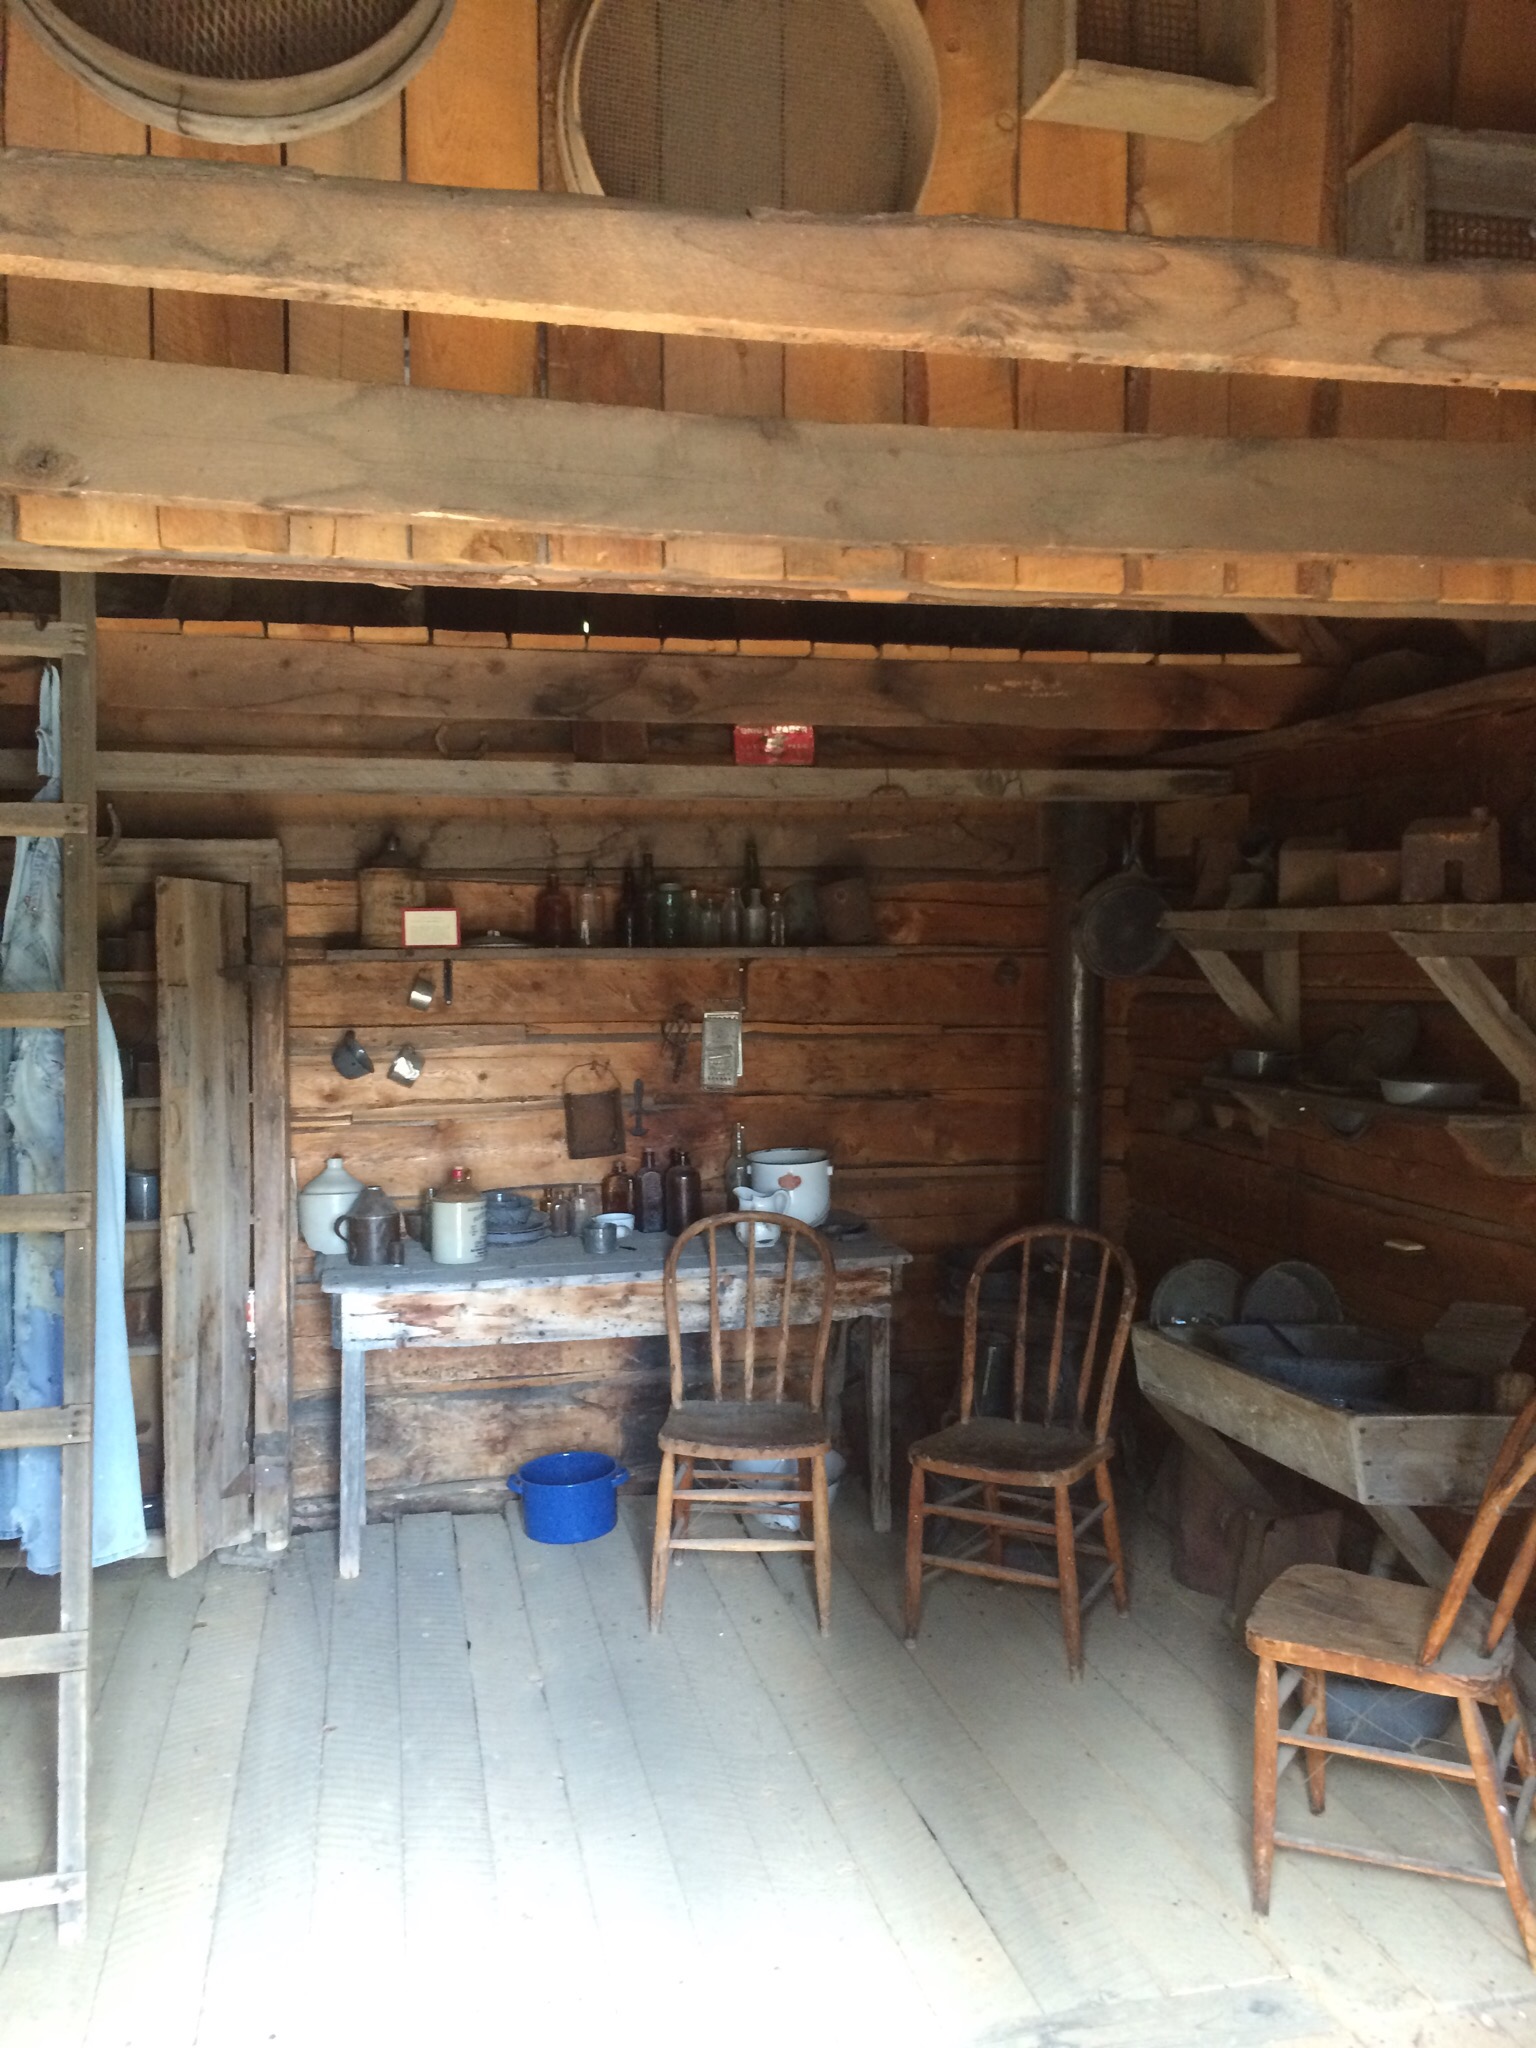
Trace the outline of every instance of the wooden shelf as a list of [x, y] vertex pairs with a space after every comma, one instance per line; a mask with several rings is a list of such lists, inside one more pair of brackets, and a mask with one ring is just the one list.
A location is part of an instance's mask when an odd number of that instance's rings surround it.
[[1354, 936], [1416, 934], [1463, 942], [1451, 950], [1492, 954], [1536, 952], [1536, 903], [1499, 903], [1495, 904], [1390, 904], [1302, 906], [1239, 910], [1171, 911], [1165, 915], [1162, 926], [1191, 948], [1231, 951], [1262, 950], [1301, 936], [1334, 935]]
[[533, 945], [500, 947], [465, 946], [457, 948], [329, 948], [313, 954], [290, 952], [289, 965], [371, 962], [415, 963], [569, 959], [612, 961], [663, 958], [707, 960], [802, 959], [851, 960], [874, 958], [911, 958], [1018, 953], [1030, 948], [968, 945], [869, 945], [848, 947], [831, 946], [591, 947], [542, 947]]
[[1310, 1087], [1303, 1083], [1269, 1083], [1226, 1076], [1209, 1076], [1200, 1084], [1203, 1092], [1241, 1102], [1261, 1131], [1276, 1126], [1294, 1129], [1323, 1130], [1345, 1142], [1363, 1135], [1379, 1121], [1443, 1130], [1479, 1166], [1504, 1178], [1536, 1178], [1536, 1115], [1510, 1106], [1455, 1110], [1393, 1105], [1379, 1098]]
[[101, 988], [151, 986], [155, 984], [157, 978], [155, 969], [143, 970], [116, 970], [100, 971], [97, 978]]
[[159, 1232], [161, 1227], [160, 1219], [147, 1220], [137, 1219], [126, 1219], [125, 1228], [127, 1232]]
[[161, 1106], [161, 1099], [158, 1095], [153, 1097], [124, 1097], [124, 1111], [139, 1110], [159, 1110]]

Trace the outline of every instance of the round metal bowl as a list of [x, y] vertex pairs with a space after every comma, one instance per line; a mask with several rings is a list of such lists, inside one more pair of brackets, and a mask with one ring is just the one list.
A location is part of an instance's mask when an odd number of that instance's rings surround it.
[[1231, 1077], [1248, 1080], [1283, 1083], [1293, 1080], [1299, 1071], [1300, 1061], [1298, 1055], [1274, 1049], [1239, 1049], [1228, 1053], [1228, 1066]]
[[1378, 1083], [1384, 1100], [1391, 1106], [1446, 1110], [1467, 1110], [1475, 1108], [1481, 1100], [1482, 1084], [1472, 1081], [1390, 1078], [1383, 1077]]
[[1394, 1336], [1358, 1325], [1339, 1323], [1285, 1324], [1244, 1323], [1223, 1328], [1212, 1333], [1218, 1349], [1235, 1364], [1300, 1393], [1334, 1403], [1392, 1398], [1411, 1354], [1410, 1348]]

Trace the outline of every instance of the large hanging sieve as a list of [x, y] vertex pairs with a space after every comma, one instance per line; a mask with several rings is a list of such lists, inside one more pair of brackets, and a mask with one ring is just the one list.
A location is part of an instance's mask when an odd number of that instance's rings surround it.
[[205, 139], [241, 143], [281, 141], [345, 124], [395, 94], [428, 56], [452, 12], [453, 0], [10, 0], [13, 9], [58, 61], [109, 102], [152, 126]]

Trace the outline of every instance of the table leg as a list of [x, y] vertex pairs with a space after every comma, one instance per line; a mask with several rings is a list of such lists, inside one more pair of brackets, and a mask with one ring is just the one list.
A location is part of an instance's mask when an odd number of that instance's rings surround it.
[[366, 1351], [359, 1347], [342, 1347], [341, 1358], [340, 1469], [338, 1548], [339, 1576], [349, 1579], [358, 1577], [360, 1569], [361, 1536], [366, 1517], [366, 1490], [365, 1393]]
[[889, 1316], [873, 1316], [866, 1319], [868, 1331], [867, 1406], [870, 1468], [869, 1475], [872, 1525], [877, 1532], [888, 1532], [892, 1525], [890, 1482], [891, 1470], [891, 1325]]
[[846, 1384], [851, 1325], [847, 1320], [833, 1324], [826, 1367], [824, 1407], [827, 1418], [829, 1435], [835, 1449], [840, 1449], [842, 1442], [844, 1396]]

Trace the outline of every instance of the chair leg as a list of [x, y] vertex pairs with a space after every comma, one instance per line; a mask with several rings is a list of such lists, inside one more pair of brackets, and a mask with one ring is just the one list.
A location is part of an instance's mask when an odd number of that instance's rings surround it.
[[1261, 1915], [1269, 1912], [1274, 1853], [1278, 1752], [1278, 1671], [1274, 1659], [1260, 1658], [1255, 1701], [1253, 1799], [1252, 1898], [1254, 1910]]
[[1081, 1674], [1083, 1662], [1082, 1643], [1082, 1617], [1075, 1547], [1074, 1515], [1069, 1487], [1058, 1486], [1054, 1491], [1057, 1562], [1062, 1619], [1070, 1677], [1076, 1678]]
[[819, 1453], [810, 1462], [810, 1488], [812, 1495], [815, 1588], [820, 1633], [824, 1636], [829, 1633], [832, 1584], [832, 1559], [828, 1491], [825, 1456]]
[[[799, 1508], [799, 1532], [802, 1538], [815, 1539], [817, 1532], [817, 1520], [814, 1499], [808, 1499], [801, 1502]], [[800, 1492], [809, 1495], [814, 1493], [813, 1477], [814, 1459], [800, 1459], [797, 1468], [797, 1484]]]
[[691, 1517], [691, 1505], [687, 1497], [688, 1490], [692, 1488], [695, 1462], [692, 1457], [679, 1459], [677, 1463], [677, 1483], [674, 1493], [674, 1504], [676, 1516], [676, 1533], [685, 1535], [689, 1533]]
[[1109, 1465], [1106, 1461], [1093, 1468], [1097, 1494], [1104, 1507], [1102, 1524], [1106, 1546], [1113, 1569], [1111, 1589], [1116, 1608], [1122, 1614], [1128, 1613], [1129, 1601], [1123, 1549]]
[[[1312, 1706], [1315, 1710], [1312, 1722], [1307, 1732], [1327, 1738], [1327, 1680], [1324, 1671], [1307, 1669], [1303, 1673], [1301, 1695], [1303, 1707]], [[1306, 1776], [1310, 1810], [1315, 1814], [1323, 1814], [1325, 1807], [1327, 1752], [1304, 1750], [1302, 1754]]]
[[914, 1461], [911, 1468], [905, 1565], [904, 1632], [906, 1641], [913, 1644], [918, 1633], [922, 1592], [922, 1562], [926, 1473], [923, 1465]]
[[[1513, 1748], [1513, 1761], [1523, 1784], [1536, 1774], [1536, 1758], [1533, 1754], [1528, 1721], [1514, 1684], [1507, 1681], [1499, 1689], [1497, 1699], [1498, 1709], [1506, 1728], [1512, 1720], [1515, 1724], [1515, 1736]], [[1524, 1837], [1528, 1843], [1536, 1836], [1536, 1804], [1525, 1822]]]
[[1519, 1849], [1498, 1779], [1497, 1764], [1478, 1702], [1463, 1695], [1459, 1700], [1462, 1730], [1475, 1777], [1479, 1798], [1509, 1902], [1532, 1967], [1536, 1969], [1536, 1908], [1527, 1889], [1520, 1866]]
[[[996, 1566], [1002, 1566], [1004, 1562], [1003, 1549], [1003, 1535], [1001, 1529], [989, 1525], [986, 1530], [986, 1546], [988, 1562]], [[996, 1485], [984, 1484], [982, 1488], [982, 1504], [985, 1512], [994, 1515], [1000, 1512], [1000, 1490]]]
[[650, 1621], [653, 1632], [660, 1627], [671, 1549], [674, 1490], [675, 1455], [671, 1450], [663, 1448], [658, 1479], [650, 1597]]

